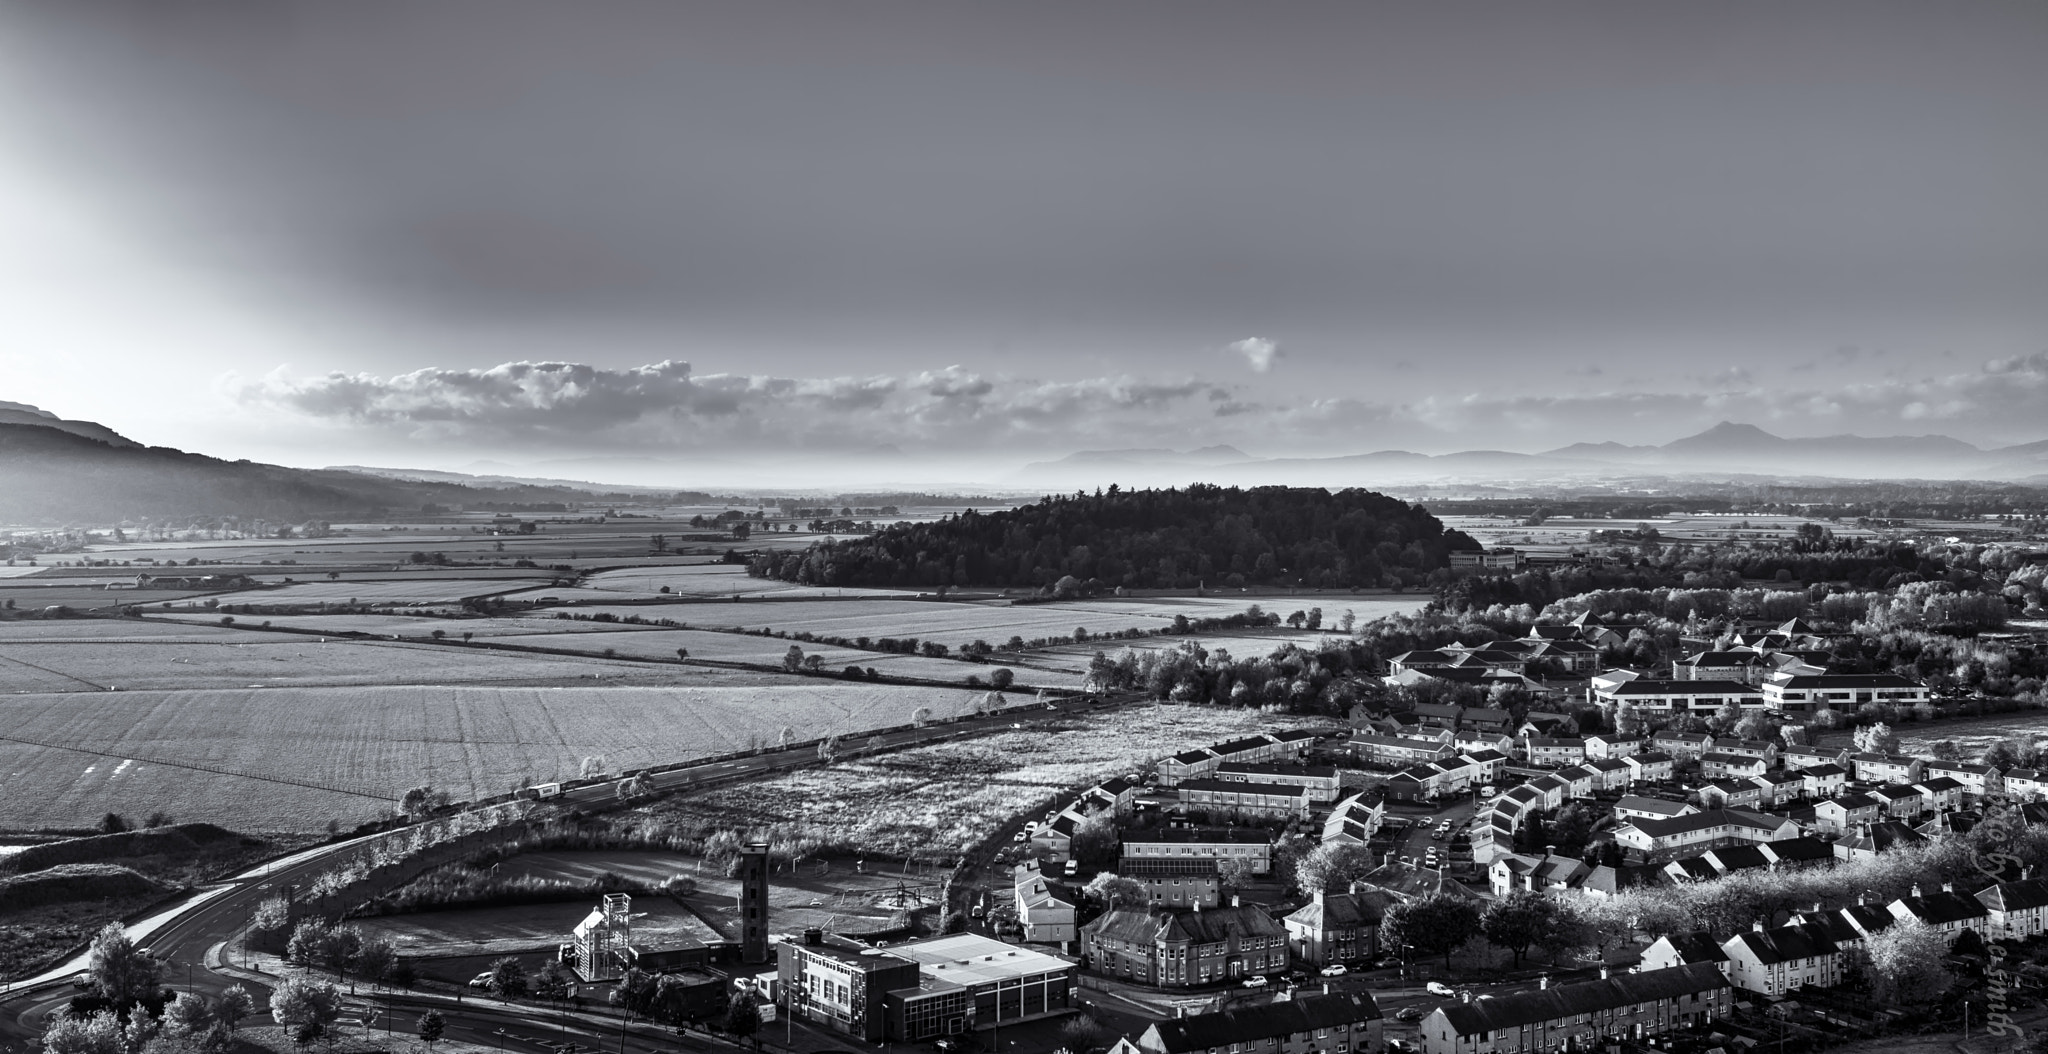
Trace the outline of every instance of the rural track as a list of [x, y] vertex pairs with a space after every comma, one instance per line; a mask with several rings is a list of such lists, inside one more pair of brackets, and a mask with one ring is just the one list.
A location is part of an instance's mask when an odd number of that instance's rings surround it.
[[270, 783], [366, 798], [384, 802], [397, 803], [398, 798], [361, 789], [245, 772], [190, 762], [177, 761], [136, 754], [112, 752], [9, 735], [0, 735], [0, 742], [11, 742], [51, 749], [63, 750], [108, 758], [232, 777], [257, 780]]

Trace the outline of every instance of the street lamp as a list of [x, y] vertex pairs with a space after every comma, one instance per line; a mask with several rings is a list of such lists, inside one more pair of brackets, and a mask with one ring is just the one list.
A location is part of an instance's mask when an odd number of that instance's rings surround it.
[[494, 1033], [496, 1040], [497, 1049], [501, 1051], [503, 1050], [504, 1039], [506, 1035], [506, 1031], [502, 1027], [497, 1029]]

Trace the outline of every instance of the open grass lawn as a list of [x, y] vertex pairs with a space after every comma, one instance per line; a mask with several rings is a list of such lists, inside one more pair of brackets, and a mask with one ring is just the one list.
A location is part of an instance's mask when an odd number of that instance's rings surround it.
[[1253, 711], [1167, 705], [1086, 716], [1059, 731], [1035, 729], [845, 761], [834, 766], [654, 804], [647, 811], [681, 822], [809, 835], [859, 851], [935, 859], [954, 858], [1024, 812], [1046, 808], [1069, 791], [1136, 770], [1160, 757], [1258, 731], [1301, 727], [1302, 721]]
[[[504, 907], [467, 908], [353, 919], [366, 932], [389, 936], [403, 957], [427, 957], [512, 954], [546, 948], [551, 951], [568, 938], [574, 926], [598, 904], [596, 897], [589, 902], [568, 901]], [[670, 897], [646, 895], [633, 898], [633, 935], [636, 941], [658, 942], [662, 934], [679, 934], [706, 940], [707, 929]]]
[[[900, 863], [878, 861], [858, 872], [851, 861], [806, 861], [790, 871], [778, 863], [770, 881], [770, 910], [777, 932], [797, 932], [808, 926], [828, 926], [840, 932], [883, 929], [897, 911], [936, 904], [938, 874], [930, 865], [910, 869]], [[533, 853], [514, 857], [499, 864], [500, 873], [586, 882], [608, 872], [651, 886], [682, 875], [698, 883], [696, 892], [685, 897], [690, 907], [714, 927], [708, 932], [734, 938], [739, 935], [739, 881], [725, 876], [723, 868], [703, 866], [700, 856], [669, 852], [602, 851]], [[668, 897], [634, 896], [635, 912], [650, 902], [670, 903]]]
[[[86, 692], [0, 696], [0, 748], [0, 826], [16, 829], [88, 826], [109, 810], [137, 816], [163, 809], [182, 821], [207, 821], [249, 831], [312, 831], [337, 818], [347, 826], [387, 811], [406, 788], [429, 783], [464, 799], [501, 793], [514, 785], [573, 777], [584, 756], [603, 756], [618, 770], [746, 748], [751, 741], [772, 742], [784, 726], [802, 735], [849, 734], [905, 722], [918, 706], [948, 717], [972, 709], [973, 692], [806, 680], [763, 687], [760, 676], [677, 668], [677, 687], [461, 687], [377, 686], [250, 690]], [[237, 775], [198, 771], [161, 762], [203, 765]]]

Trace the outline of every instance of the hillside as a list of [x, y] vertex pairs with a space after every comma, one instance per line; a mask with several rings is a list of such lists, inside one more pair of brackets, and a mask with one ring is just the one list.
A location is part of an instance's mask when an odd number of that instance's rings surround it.
[[1409, 583], [1446, 564], [1450, 550], [1480, 548], [1470, 537], [1445, 527], [1423, 508], [1365, 490], [1270, 487], [1244, 489], [1197, 485], [1183, 489], [1120, 491], [1050, 499], [1014, 509], [984, 514], [973, 510], [932, 523], [895, 525], [865, 538], [820, 542], [800, 552], [759, 554], [749, 568], [754, 575], [828, 586], [927, 586], [960, 585], [1035, 589], [1071, 575], [1089, 588], [1225, 587], [1245, 583], [1346, 587]]
[[389, 510], [415, 510], [425, 504], [458, 505], [480, 502], [564, 502], [589, 500], [588, 493], [552, 487], [495, 487], [485, 490], [455, 484], [384, 478], [333, 470], [309, 470], [212, 458], [168, 448], [117, 445], [67, 427], [0, 420], [0, 523], [49, 525], [192, 517], [239, 517], [291, 522]]

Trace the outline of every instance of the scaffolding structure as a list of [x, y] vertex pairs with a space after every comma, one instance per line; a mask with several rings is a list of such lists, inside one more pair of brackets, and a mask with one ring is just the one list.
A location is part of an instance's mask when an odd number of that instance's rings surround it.
[[605, 894], [601, 906], [593, 909], [574, 929], [573, 937], [576, 953], [573, 969], [582, 981], [608, 981], [622, 977], [632, 958], [631, 941], [631, 897], [627, 894]]

